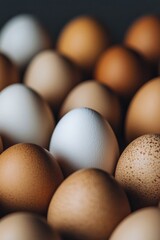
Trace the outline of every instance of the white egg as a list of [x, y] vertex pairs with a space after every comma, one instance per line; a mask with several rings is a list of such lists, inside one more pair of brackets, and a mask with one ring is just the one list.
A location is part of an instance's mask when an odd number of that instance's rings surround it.
[[105, 170], [112, 174], [114, 172], [115, 166], [117, 162], [119, 154], [119, 149], [118, 145], [117, 140], [113, 131], [109, 124], [100, 114], [95, 111], [88, 108], [77, 108], [72, 110], [62, 117], [58, 123], [54, 130], [51, 138], [49, 150], [55, 157], [59, 162], [61, 166], [65, 176], [66, 176], [78, 169], [85, 168], [89, 168], [93, 167]]
[[15, 17], [9, 20], [4, 26], [1, 30], [0, 35], [0, 51], [4, 53], [10, 57], [15, 63], [21, 67], [25, 66], [35, 54], [44, 49], [49, 47], [51, 45], [50, 40], [50, 39], [47, 33], [37, 20], [33, 16], [25, 14], [23, 14]]
[[54, 119], [51, 111], [49, 107], [45, 101], [34, 91], [27, 87], [22, 84], [13, 84], [1, 91], [0, 96], [0, 134], [2, 137], [5, 147], [7, 147], [16, 143], [23, 142], [28, 142], [37, 144], [43, 147], [48, 147], [50, 138], [53, 131], [54, 125]]

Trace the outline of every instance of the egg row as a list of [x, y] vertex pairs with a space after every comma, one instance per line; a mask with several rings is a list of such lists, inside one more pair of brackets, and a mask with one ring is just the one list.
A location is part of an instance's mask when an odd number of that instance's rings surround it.
[[[160, 135], [148, 134], [140, 137], [130, 143], [121, 155], [116, 166], [114, 177], [106, 171], [96, 168], [91, 168], [94, 164], [94, 158], [90, 163], [88, 168], [82, 169], [74, 172], [64, 179], [62, 171], [60, 167], [62, 162], [66, 160], [64, 156], [60, 159], [61, 155], [55, 152], [55, 157], [49, 152], [43, 148], [37, 145], [29, 143], [22, 143], [16, 144], [1, 153], [0, 158], [0, 211], [1, 215], [0, 226], [0, 234], [2, 240], [7, 240], [7, 227], [10, 229], [9, 234], [13, 233], [12, 240], [18, 239], [29, 227], [29, 237], [26, 232], [26, 240], [30, 240], [35, 236], [42, 235], [40, 239], [45, 239], [45, 231], [47, 239], [56, 239], [56, 232], [64, 239], [108, 239], [112, 233], [116, 240], [119, 233], [127, 239], [129, 232], [133, 231], [140, 236], [145, 239], [145, 236], [154, 237], [158, 240], [160, 211], [157, 206], [160, 198], [159, 184], [160, 154]], [[21, 221], [22, 228], [17, 228], [16, 224]], [[41, 222], [40, 214], [42, 218], [47, 217], [47, 221]], [[139, 224], [143, 226], [141, 230], [136, 229]], [[128, 234], [123, 232], [125, 228], [128, 228]], [[29, 221], [33, 222], [32, 229]], [[146, 208], [150, 206], [155, 206], [155, 208]], [[137, 211], [140, 207], [145, 209]], [[103, 161], [107, 163], [106, 157]], [[131, 214], [131, 210], [136, 212]], [[148, 230], [147, 225], [150, 224]], [[52, 237], [55, 233], [55, 238]], [[11, 223], [15, 221], [14, 225]]]

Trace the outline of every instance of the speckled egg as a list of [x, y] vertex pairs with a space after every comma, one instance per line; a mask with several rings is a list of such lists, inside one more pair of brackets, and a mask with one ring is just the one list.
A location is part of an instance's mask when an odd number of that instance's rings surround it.
[[120, 157], [116, 168], [115, 175], [116, 180], [122, 185], [127, 193], [133, 210], [144, 207], [158, 205], [160, 197], [160, 134], [148, 134], [140, 137], [136, 139], [128, 145]]

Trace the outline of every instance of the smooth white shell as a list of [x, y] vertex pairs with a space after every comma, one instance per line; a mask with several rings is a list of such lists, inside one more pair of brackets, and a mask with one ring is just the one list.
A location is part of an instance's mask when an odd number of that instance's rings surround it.
[[25, 14], [23, 14], [15, 17], [10, 20], [5, 24], [0, 33], [0, 51], [4, 53], [10, 57], [17, 65], [22, 66], [26, 65], [31, 58], [40, 51], [48, 47], [49, 45], [49, 40], [48, 42], [49, 37], [42, 27], [39, 23], [33, 16]]
[[119, 154], [119, 149], [117, 141], [114, 133], [107, 121], [97, 112], [88, 108], [77, 108], [72, 110], [62, 117], [55, 129], [52, 135], [50, 145], [50, 152], [58, 159], [63, 171], [67, 175], [76, 170], [83, 168], [91, 168], [89, 167], [99, 168], [108, 171], [109, 173], [113, 173]]
[[43, 147], [47, 147], [54, 127], [54, 121], [52, 113], [46, 102], [35, 92], [29, 88], [21, 84], [13, 84], [3, 90], [0, 94], [0, 134], [5, 141], [8, 141], [14, 144], [21, 142], [28, 142], [37, 144]]

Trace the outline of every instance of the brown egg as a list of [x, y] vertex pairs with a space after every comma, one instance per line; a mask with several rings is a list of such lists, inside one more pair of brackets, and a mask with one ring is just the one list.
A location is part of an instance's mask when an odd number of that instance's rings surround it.
[[20, 81], [18, 69], [14, 63], [7, 57], [4, 54], [0, 53], [0, 91], [6, 87], [11, 84], [16, 83]]
[[60, 240], [60, 238], [47, 223], [46, 220], [37, 215], [23, 212], [19, 213], [16, 213], [10, 214], [1, 219], [0, 224], [0, 239], [3, 240], [54, 240]]
[[52, 196], [56, 189], [63, 179], [62, 173], [59, 166], [54, 158], [44, 149], [37, 145], [26, 143], [21, 143], [13, 146], [4, 151], [0, 156], [0, 204], [4, 214], [17, 211], [27, 211], [36, 212], [42, 214], [46, 214], [47, 209]]
[[120, 103], [116, 95], [103, 85], [94, 80], [89, 80], [79, 84], [69, 93], [64, 102], [62, 105], [60, 112], [60, 117], [61, 117], [72, 109], [80, 107], [87, 107], [92, 109], [100, 113], [103, 117], [107, 119], [113, 128], [116, 129], [120, 126], [121, 120], [121, 108]]
[[130, 215], [121, 222], [115, 230], [109, 239], [110, 240], [152, 240], [150, 239], [159, 240], [160, 238], [160, 210], [157, 208], [144, 208]]
[[142, 58], [135, 52], [130, 49], [127, 48], [119, 45], [117, 45], [110, 48], [103, 53], [99, 59], [96, 66], [94, 75], [97, 80], [105, 84], [118, 94], [124, 97], [128, 97], [132, 96], [135, 92], [142, 84], [146, 79], [147, 78], [144, 67], [145, 64]]
[[130, 212], [130, 209], [127, 198], [123, 190], [115, 180], [114, 178], [110, 176], [107, 172], [101, 170], [95, 169], [84, 169], [76, 172], [69, 176], [61, 185], [57, 190], [52, 199], [49, 206], [48, 215], [48, 222], [52, 225], [53, 229], [57, 230], [60, 234], [64, 240], [68, 239], [81, 240], [92, 240], [107, 239], [113, 230], [123, 218], [127, 216]]
[[52, 50], [47, 50], [38, 54], [31, 62], [26, 72], [24, 79], [24, 83], [29, 87], [30, 87], [36, 91], [50, 104], [53, 109], [57, 109], [64, 99], [68, 93], [80, 80], [81, 79], [80, 72], [78, 72], [78, 68], [75, 66], [68, 60], [56, 52]]
[[0, 153], [4, 152], [3, 151], [3, 142], [1, 136], [0, 138]]
[[148, 82], [140, 88], [133, 98], [129, 106], [126, 117], [125, 126], [125, 130], [126, 140], [129, 142], [136, 138], [136, 137], [149, 133], [160, 133], [160, 77], [158, 77]]
[[157, 62], [160, 58], [160, 18], [157, 16], [149, 15], [151, 16], [144, 16], [136, 20], [129, 28], [125, 36], [124, 43], [128, 46], [138, 51], [143, 54], [146, 58], [147, 59], [152, 62]]
[[120, 157], [116, 167], [115, 176], [116, 180], [120, 183], [128, 195], [131, 206], [133, 210], [144, 207], [149, 206], [153, 206], [158, 204], [160, 197], [160, 138], [160, 134], [147, 134], [149, 135], [144, 135], [136, 139], [128, 145]]
[[87, 70], [91, 70], [94, 65], [96, 61], [99, 56], [109, 44], [110, 42], [109, 37], [106, 30], [104, 26], [103, 26], [95, 19], [89, 16], [80, 16], [76, 18], [67, 23], [62, 30], [58, 39], [57, 46], [58, 51], [66, 56], [72, 60], [81, 67]]

